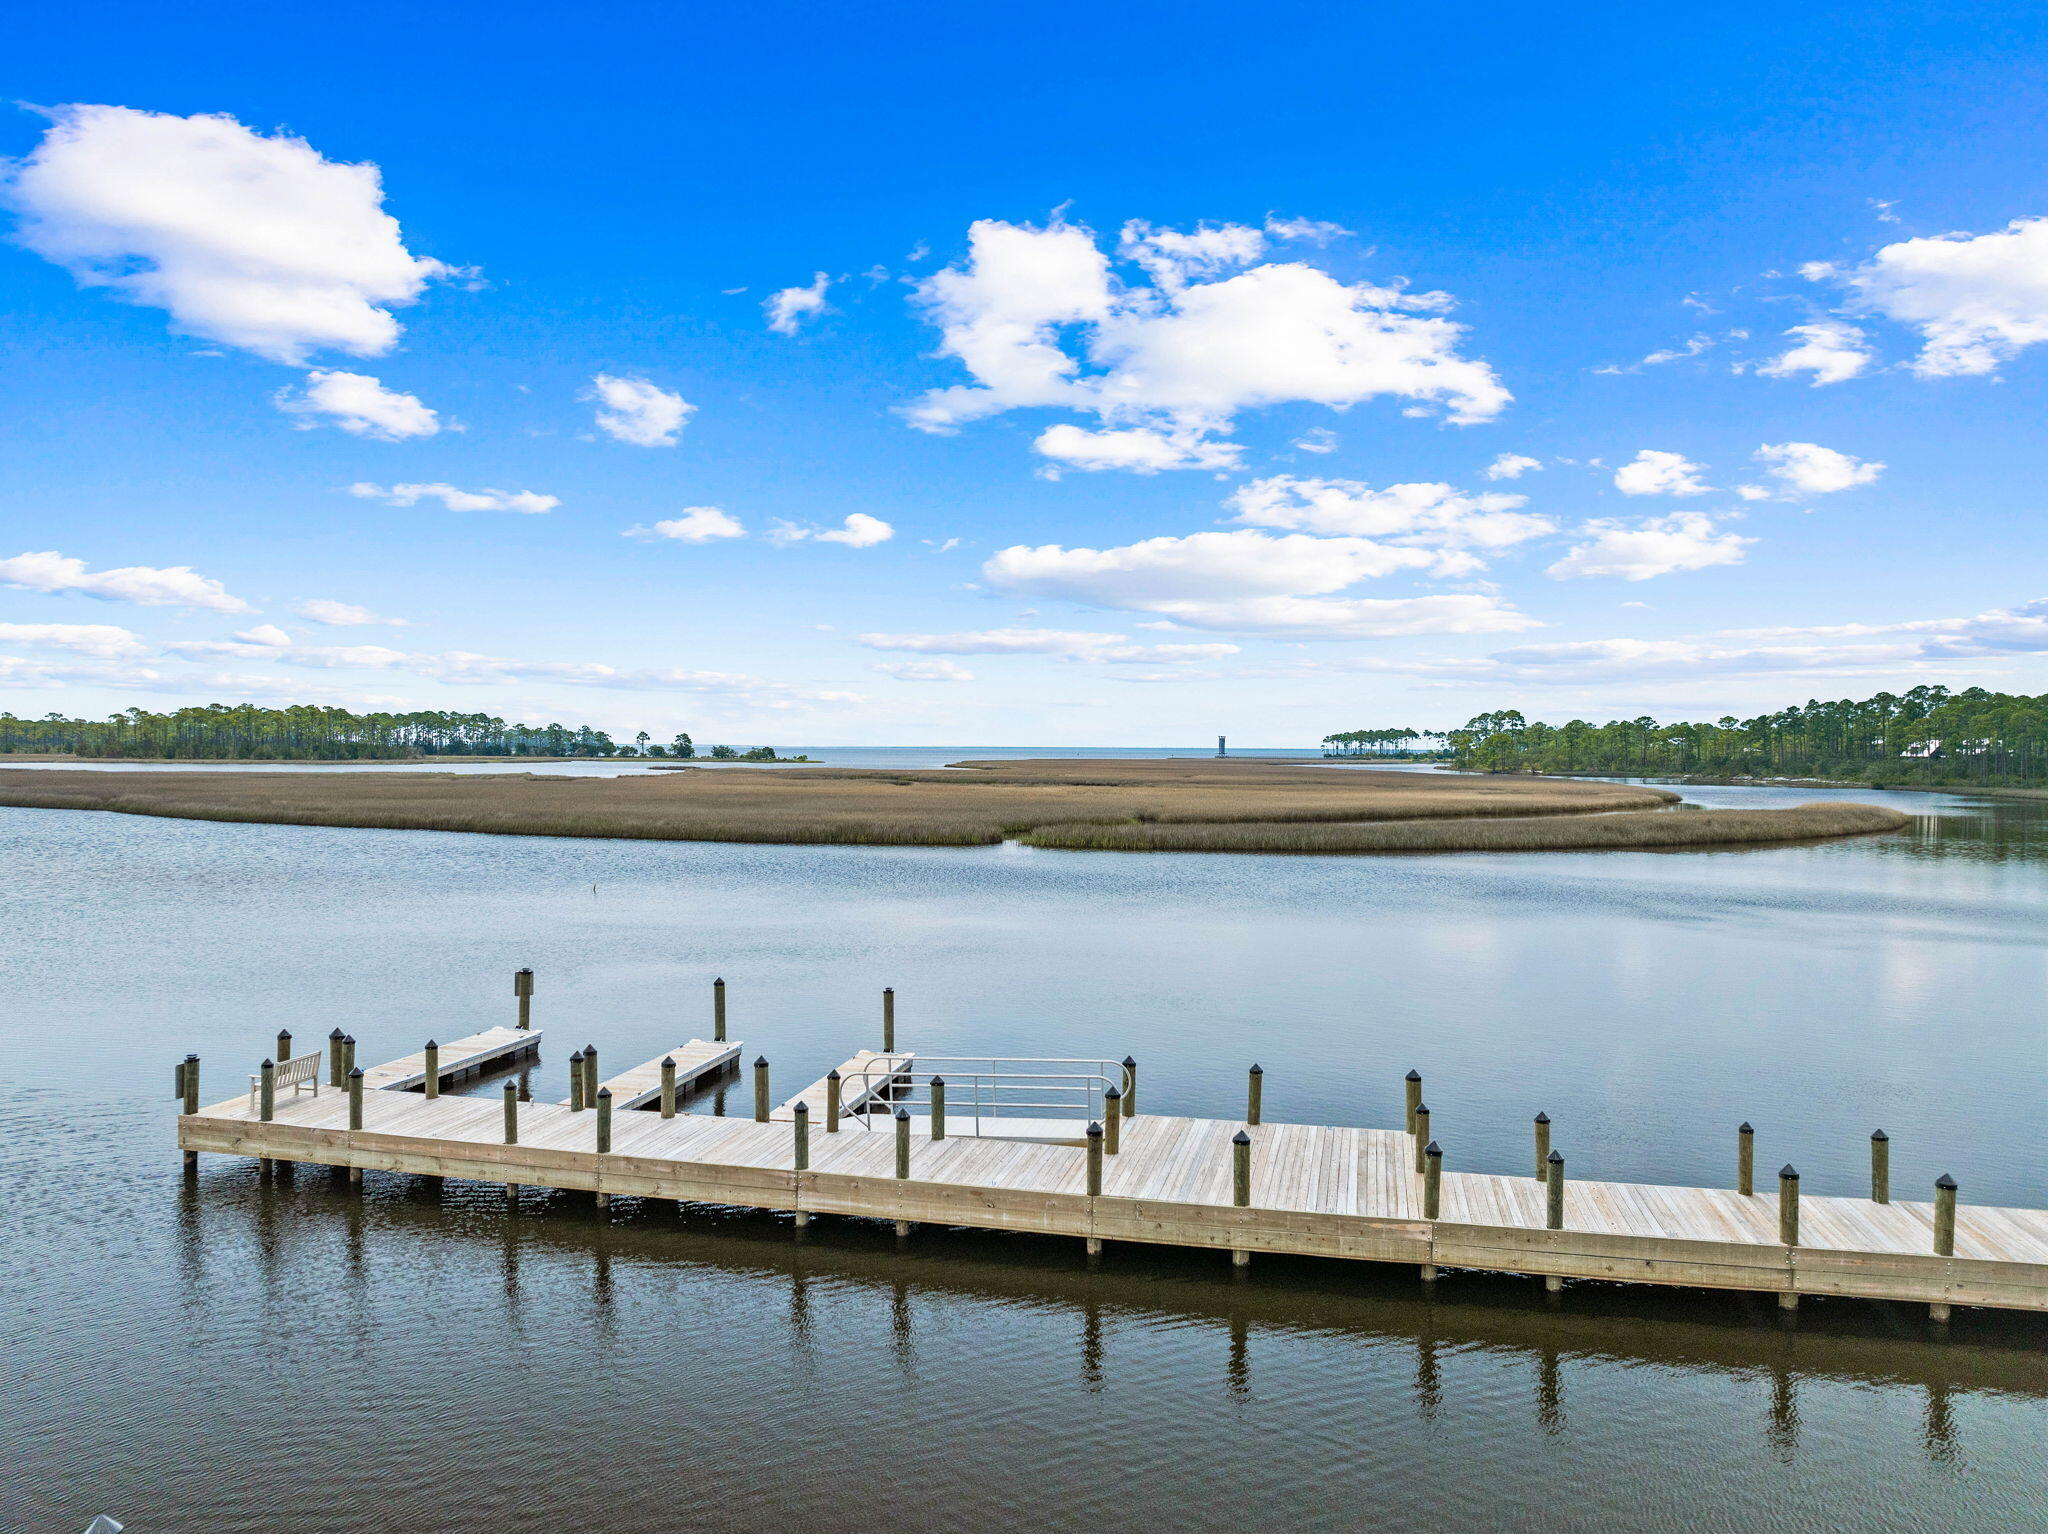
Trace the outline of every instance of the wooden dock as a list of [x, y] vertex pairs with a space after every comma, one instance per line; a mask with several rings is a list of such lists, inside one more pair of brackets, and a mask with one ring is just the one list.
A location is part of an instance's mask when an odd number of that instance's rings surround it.
[[[908, 1177], [897, 1176], [895, 1133], [850, 1127], [831, 1134], [806, 1088], [808, 1165], [799, 1169], [792, 1122], [636, 1112], [617, 1114], [608, 1153], [596, 1150], [594, 1115], [551, 1103], [519, 1103], [517, 1144], [506, 1144], [499, 1098], [415, 1094], [425, 1065], [414, 1057], [365, 1071], [361, 1128], [351, 1130], [346, 1092], [280, 1098], [266, 1123], [244, 1093], [179, 1117], [180, 1148], [198, 1152], [708, 1204], [1031, 1232], [1077, 1238], [1414, 1264], [1429, 1278], [1446, 1269], [1771, 1292], [1789, 1307], [1803, 1294], [1928, 1303], [2048, 1311], [2048, 1211], [1962, 1205], [1954, 1217], [1953, 1255], [1939, 1255], [1935, 1205], [1816, 1195], [1799, 1198], [1797, 1242], [1781, 1240], [1779, 1194], [1574, 1180], [1565, 1186], [1562, 1228], [1550, 1228], [1544, 1182], [1533, 1176], [1444, 1171], [1436, 1219], [1427, 1218], [1414, 1137], [1400, 1130], [1241, 1122], [1143, 1114], [1121, 1120], [1119, 1153], [1101, 1156], [1100, 1193], [1090, 1194], [1090, 1148], [992, 1137], [915, 1138]], [[441, 1047], [442, 1076], [537, 1045], [539, 1033], [499, 1028]], [[1249, 1135], [1249, 1185], [1234, 1185], [1234, 1136]], [[617, 1103], [638, 1100], [641, 1066], [612, 1081]]]
[[[675, 1065], [675, 1086], [679, 1098], [703, 1081], [722, 1074], [737, 1064], [744, 1046], [742, 1041], [712, 1042], [692, 1038], [687, 1043], [599, 1083], [600, 1090], [610, 1089], [615, 1112], [660, 1106], [663, 1060], [672, 1060]], [[569, 1106], [566, 1098], [560, 1106]]]

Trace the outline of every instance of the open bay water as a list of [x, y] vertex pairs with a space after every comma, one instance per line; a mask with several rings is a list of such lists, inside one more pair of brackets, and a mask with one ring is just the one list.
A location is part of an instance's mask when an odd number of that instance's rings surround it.
[[[2048, 1203], [2048, 802], [1767, 788], [1685, 790], [1701, 804], [1873, 798], [1917, 817], [1903, 835], [1747, 852], [1306, 857], [616, 842], [226, 824], [0, 809], [0, 1530], [73, 1534], [104, 1511], [140, 1534], [746, 1530], [847, 1523], [906, 1529], [1664, 1530], [2048, 1530], [2048, 1319], [1964, 1309], [1942, 1341], [1917, 1307], [1808, 1299], [1789, 1325], [1769, 1297], [1577, 1284], [1550, 1303], [1536, 1281], [1449, 1272], [1427, 1297], [1411, 1268], [1262, 1258], [1238, 1281], [1222, 1255], [1114, 1245], [1092, 1268], [1072, 1241], [921, 1228], [900, 1249], [887, 1225], [819, 1218], [799, 1242], [786, 1217], [557, 1195], [368, 1174], [359, 1197], [316, 1168], [264, 1182], [250, 1163], [208, 1156], [188, 1183], [174, 1146], [173, 1062], [199, 1052], [209, 1102], [235, 1092], [283, 1025], [307, 1048], [341, 1026], [375, 1062], [513, 1018], [509, 971], [538, 970], [536, 1096], [564, 1097], [568, 1053], [594, 1041], [612, 1072], [709, 1030], [709, 980], [729, 981], [733, 1036], [771, 1061], [778, 1100], [878, 1037], [879, 988], [898, 988], [900, 1042], [928, 1053], [1137, 1056], [1145, 1111], [1241, 1112], [1245, 1067], [1263, 1065], [1267, 1119], [1393, 1125], [1415, 1066], [1453, 1168], [1519, 1169], [1541, 1108], [1577, 1176], [1726, 1183], [1739, 1120], [1757, 1125], [1759, 1167], [1795, 1162], [1812, 1193], [1861, 1192], [1872, 1128], [1890, 1132], [1896, 1193], [1920, 1199], [1950, 1170], [1968, 1202]], [[749, 1111], [743, 1082], [693, 1109]]]

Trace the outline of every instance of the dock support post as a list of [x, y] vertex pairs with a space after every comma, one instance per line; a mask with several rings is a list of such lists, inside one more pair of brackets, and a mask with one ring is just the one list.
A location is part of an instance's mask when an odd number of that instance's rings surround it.
[[1120, 1149], [1121, 1119], [1121, 1093], [1115, 1085], [1105, 1088], [1103, 1107], [1103, 1125], [1105, 1132], [1105, 1152], [1109, 1155], [1117, 1155]]
[[1122, 1060], [1123, 1080], [1121, 1103], [1122, 1116], [1127, 1119], [1135, 1117], [1137, 1093], [1137, 1063], [1132, 1056], [1128, 1055]]
[[1540, 1181], [1547, 1177], [1547, 1160], [1551, 1147], [1551, 1121], [1547, 1113], [1538, 1112], [1533, 1121], [1534, 1128], [1535, 1178]]
[[509, 1080], [503, 1084], [503, 1123], [504, 1143], [509, 1146], [518, 1144], [518, 1095], [516, 1082]]
[[882, 1048], [884, 1053], [891, 1054], [895, 1053], [895, 995], [893, 987], [885, 987], [882, 993]]
[[[349, 1127], [352, 1132], [363, 1129], [364, 1102], [363, 1071], [351, 1063], [347, 1078], [347, 1087], [349, 1098]], [[351, 1165], [348, 1170], [348, 1181], [353, 1184], [360, 1184], [362, 1177], [362, 1168], [358, 1165]]]
[[754, 1064], [754, 1118], [757, 1123], [768, 1123], [770, 1118], [769, 1101], [769, 1063], [764, 1056], [758, 1056]]
[[[600, 1088], [595, 1095], [596, 1121], [595, 1145], [598, 1155], [607, 1155], [611, 1151], [612, 1117], [613, 1104], [610, 1088]], [[595, 1195], [596, 1206], [601, 1209], [608, 1208], [610, 1195], [601, 1189]], [[602, 1167], [597, 1174], [602, 1178]]]
[[275, 1062], [265, 1058], [260, 1065], [259, 1110], [260, 1122], [270, 1122], [274, 1119], [275, 1097]]
[[1737, 1160], [1737, 1193], [1746, 1196], [1754, 1196], [1754, 1128], [1746, 1121], [1739, 1126]]
[[344, 1060], [342, 1070], [342, 1080], [345, 1085], [348, 1073], [356, 1067], [356, 1041], [352, 1034], [344, 1034], [343, 1041]]
[[595, 1044], [586, 1044], [583, 1051], [583, 1094], [586, 1105], [595, 1108], [599, 1088], [598, 1053]]
[[[195, 1053], [188, 1053], [180, 1067], [179, 1076], [179, 1085], [182, 1095], [182, 1111], [186, 1114], [196, 1114], [199, 1110], [200, 1084], [200, 1057]], [[184, 1166], [187, 1172], [197, 1172], [199, 1152], [187, 1150], [184, 1154]]]
[[1261, 1123], [1262, 1103], [1263, 1071], [1261, 1066], [1255, 1063], [1248, 1070], [1247, 1105], [1245, 1123], [1251, 1126], [1257, 1126]]
[[437, 1042], [431, 1039], [425, 1044], [424, 1055], [424, 1096], [429, 1099], [437, 1099], [440, 1094], [439, 1048]]
[[[1553, 1149], [1545, 1159], [1546, 1228], [1556, 1230], [1564, 1229], [1565, 1197], [1565, 1159], [1560, 1152]], [[1562, 1276], [1553, 1274], [1545, 1277], [1545, 1289], [1555, 1294], [1563, 1289]]]
[[[1251, 1199], [1252, 1142], [1248, 1132], [1240, 1130], [1232, 1138], [1232, 1199], [1234, 1207], [1249, 1207]], [[1249, 1265], [1252, 1253], [1246, 1248], [1233, 1248], [1231, 1258], [1233, 1267], [1242, 1268]]]
[[[799, 1173], [808, 1170], [810, 1163], [810, 1133], [808, 1104], [799, 1100], [793, 1108], [793, 1170]], [[799, 1207], [794, 1214], [795, 1227], [800, 1231], [809, 1224], [809, 1213]]]
[[1426, 1167], [1424, 1172], [1423, 1205], [1424, 1218], [1433, 1221], [1439, 1218], [1443, 1151], [1433, 1139], [1425, 1148]]
[[1419, 1174], [1426, 1170], [1426, 1146], [1431, 1137], [1430, 1130], [1431, 1111], [1426, 1104], [1417, 1103], [1412, 1111], [1414, 1170]]
[[714, 1041], [723, 1042], [727, 1039], [727, 1013], [726, 984], [721, 977], [713, 981], [713, 1001]]
[[276, 1039], [276, 1052], [273, 1058], [275, 1062], [281, 1064], [289, 1060], [292, 1056], [293, 1037], [289, 1030], [279, 1030]]
[[[911, 1146], [910, 1141], [910, 1122], [907, 1110], [898, 1107], [894, 1117], [895, 1151], [895, 1176], [899, 1179], [908, 1179], [910, 1174]], [[911, 1222], [899, 1220], [895, 1223], [895, 1233], [899, 1238], [909, 1236], [912, 1227]]]
[[676, 1114], [677, 1087], [676, 1082], [676, 1063], [672, 1057], [664, 1057], [661, 1063], [660, 1094], [660, 1117], [671, 1120]]
[[1933, 1250], [1936, 1255], [1950, 1257], [1954, 1255], [1958, 1185], [1952, 1175], [1944, 1173], [1937, 1179], [1934, 1211]]
[[828, 1133], [838, 1133], [840, 1128], [842, 1097], [842, 1081], [839, 1071], [835, 1068], [828, 1072], [826, 1079], [827, 1105], [827, 1116], [826, 1129]]
[[1879, 1129], [1871, 1134], [1871, 1198], [1874, 1203], [1889, 1204], [1889, 1137], [1883, 1130]]
[[1779, 1243], [1788, 1247], [1796, 1247], [1799, 1243], [1800, 1226], [1799, 1217], [1799, 1173], [1788, 1163], [1779, 1171]]
[[573, 1052], [569, 1062], [570, 1072], [570, 1083], [569, 1108], [571, 1112], [580, 1112], [584, 1107], [583, 1088], [582, 1051]]
[[1422, 1101], [1422, 1079], [1418, 1071], [1411, 1069], [1404, 1079], [1404, 1127], [1411, 1135], [1416, 1133], [1416, 1110]]
[[943, 1141], [946, 1136], [946, 1085], [943, 1078], [935, 1075], [930, 1081], [930, 1138], [934, 1141]]
[[[1091, 1122], [1087, 1127], [1086, 1168], [1086, 1186], [1088, 1195], [1093, 1198], [1102, 1194], [1105, 1131], [1103, 1123]], [[1085, 1254], [1092, 1258], [1100, 1255], [1103, 1241], [1092, 1233], [1085, 1240]]]
[[330, 1032], [327, 1049], [328, 1085], [335, 1088], [340, 1088], [345, 1080], [344, 1035], [338, 1027]]
[[517, 1028], [523, 1031], [531, 1031], [531, 1003], [534, 990], [534, 971], [530, 968], [521, 968], [514, 974], [514, 994], [517, 1001]]

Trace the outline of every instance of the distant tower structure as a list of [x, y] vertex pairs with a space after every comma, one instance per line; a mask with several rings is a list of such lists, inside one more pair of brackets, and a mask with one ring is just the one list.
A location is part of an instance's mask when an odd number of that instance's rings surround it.
[[1227, 756], [1226, 743], [1226, 738], [1219, 734], [1218, 741], [1218, 748], [1216, 754], [1217, 758], [1223, 758]]

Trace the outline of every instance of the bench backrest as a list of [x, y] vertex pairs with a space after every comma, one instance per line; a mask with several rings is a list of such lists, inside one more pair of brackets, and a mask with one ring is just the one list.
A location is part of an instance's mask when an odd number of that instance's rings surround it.
[[310, 1081], [317, 1082], [322, 1055], [318, 1050], [310, 1053], [294, 1057], [278, 1064], [275, 1071], [274, 1084], [277, 1089], [300, 1085]]

